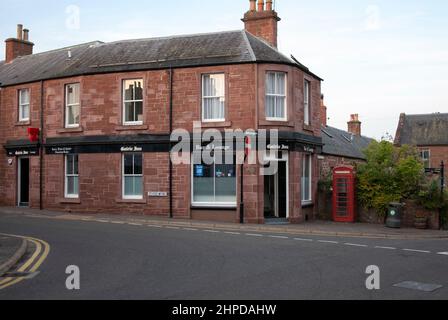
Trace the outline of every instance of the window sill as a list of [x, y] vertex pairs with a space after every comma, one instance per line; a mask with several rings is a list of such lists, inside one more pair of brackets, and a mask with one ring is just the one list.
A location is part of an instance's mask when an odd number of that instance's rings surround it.
[[312, 201], [302, 201], [302, 208], [306, 208], [315, 206], [314, 205], [314, 202]]
[[115, 129], [117, 131], [140, 131], [147, 130], [150, 128], [146, 125], [124, 125], [120, 126], [116, 126]]
[[310, 125], [304, 124], [303, 126], [303, 130], [311, 132], [314, 132], [314, 128]]
[[116, 199], [115, 202], [119, 204], [147, 204], [147, 201], [144, 199]]
[[29, 126], [31, 125], [31, 121], [27, 120], [29, 121], [20, 121], [15, 123], [15, 126]]
[[209, 122], [205, 121], [207, 122], [202, 122], [201, 126], [203, 127], [201, 128], [217, 128], [230, 127], [232, 126], [232, 122], [230, 121], [225, 121], [213, 122], [211, 121]]
[[81, 204], [81, 200], [78, 198], [63, 198], [59, 200], [59, 203], [62, 204]]
[[192, 205], [190, 208], [193, 210], [210, 210], [229, 211], [233, 211], [237, 210], [237, 206], [216, 206], [210, 205], [204, 206], [196, 205]]
[[72, 128], [66, 128], [57, 130], [58, 135], [59, 134], [74, 133], [79, 133], [84, 132], [84, 131], [83, 127], [76, 127]]
[[281, 126], [290, 127], [294, 127], [294, 122], [290, 121], [276, 120], [260, 120], [259, 123], [259, 125], [264, 126]]

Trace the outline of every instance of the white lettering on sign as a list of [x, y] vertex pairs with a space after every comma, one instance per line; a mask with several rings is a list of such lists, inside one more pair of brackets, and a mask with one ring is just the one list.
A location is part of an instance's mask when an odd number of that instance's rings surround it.
[[54, 153], [57, 154], [69, 154], [73, 149], [74, 148], [68, 147], [54, 147], [50, 150]]
[[277, 145], [271, 144], [267, 146], [268, 149], [273, 150], [289, 150], [289, 146], [285, 145]]
[[339, 174], [349, 174], [352, 172], [348, 171], [337, 171], [334, 173]]
[[303, 146], [304, 152], [313, 153], [314, 153], [314, 148], [309, 147], [305, 146], [304, 147]]
[[150, 192], [147, 194], [151, 197], [167, 197], [168, 195], [168, 193], [166, 192]]
[[143, 148], [142, 147], [138, 147], [136, 146], [132, 147], [128, 146], [130, 147], [121, 147], [121, 152], [142, 152], [143, 150]]

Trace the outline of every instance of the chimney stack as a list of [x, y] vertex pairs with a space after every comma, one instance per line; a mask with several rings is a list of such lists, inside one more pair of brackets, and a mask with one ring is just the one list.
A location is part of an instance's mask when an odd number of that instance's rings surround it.
[[273, 0], [266, 0], [266, 8], [264, 0], [258, 0], [258, 7], [256, 11], [256, 0], [250, 0], [250, 7], [249, 11], [245, 13], [244, 17], [242, 20], [245, 24], [245, 30], [255, 36], [269, 43], [273, 47], [277, 48], [278, 26], [278, 22], [281, 20], [278, 16], [277, 12], [273, 8]]
[[33, 48], [34, 44], [29, 41], [29, 29], [23, 29], [23, 24], [17, 24], [17, 38], [10, 38], [5, 40], [6, 46], [5, 59], [6, 57], [6, 63], [9, 63], [19, 57], [33, 54]]
[[359, 115], [357, 114], [352, 114], [351, 117], [351, 119], [348, 123], [348, 132], [356, 136], [361, 136], [361, 124], [362, 124], [359, 120]]
[[322, 126], [326, 127], [327, 125], [327, 107], [325, 105], [324, 100], [324, 96], [322, 93], [321, 98], [320, 106], [321, 110], [321, 122]]

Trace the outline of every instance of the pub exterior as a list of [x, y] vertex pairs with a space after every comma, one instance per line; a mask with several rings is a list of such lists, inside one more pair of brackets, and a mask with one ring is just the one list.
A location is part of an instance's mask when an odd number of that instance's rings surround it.
[[[93, 42], [33, 55], [28, 31], [18, 26], [17, 37], [6, 40], [6, 60], [0, 63], [0, 176], [0, 205], [29, 207], [83, 213], [140, 214], [185, 219], [195, 219], [239, 222], [244, 201], [244, 223], [299, 222], [315, 218], [318, 172], [317, 156], [322, 152], [321, 125], [321, 79], [294, 58], [290, 58], [277, 51], [277, 25], [280, 20], [272, 7], [272, 1], [252, 1], [243, 19], [245, 30], [104, 43]], [[174, 162], [173, 151], [178, 145], [178, 132], [192, 136], [198, 131], [202, 139], [189, 141], [183, 162]], [[224, 137], [228, 132], [243, 132], [230, 141], [215, 139], [220, 134]], [[256, 154], [257, 161], [237, 162], [244, 153]], [[277, 168], [271, 175], [261, 173], [273, 164]], [[211, 158], [206, 161], [200, 156], [205, 149]]]

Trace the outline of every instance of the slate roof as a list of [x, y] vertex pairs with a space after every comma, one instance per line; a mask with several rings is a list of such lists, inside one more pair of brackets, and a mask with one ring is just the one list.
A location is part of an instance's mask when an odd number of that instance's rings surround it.
[[433, 114], [409, 115], [401, 114], [400, 123], [397, 132], [395, 143], [399, 145], [404, 145], [404, 144], [420, 146], [443, 145], [448, 145], [448, 113], [437, 113]]
[[363, 150], [368, 147], [371, 142], [375, 140], [364, 136], [357, 136], [350, 133], [330, 126], [325, 126], [327, 127], [322, 127], [322, 140], [324, 144], [323, 149], [323, 154], [332, 155], [364, 160], [366, 159]]
[[[285, 64], [295, 66], [320, 79], [301, 64], [285, 56], [266, 42], [243, 30], [214, 33], [134, 40], [129, 40], [107, 43], [97, 41], [66, 48], [31, 55], [18, 58], [9, 64], [0, 61], [0, 80], [1, 86], [13, 85], [57, 78], [112, 72], [119, 72], [182, 67], [191, 67], [209, 65], [217, 65], [260, 62]], [[69, 49], [73, 58], [67, 58]]]

